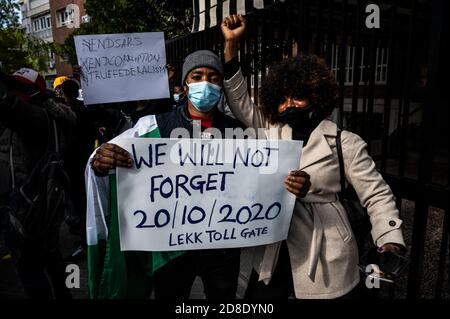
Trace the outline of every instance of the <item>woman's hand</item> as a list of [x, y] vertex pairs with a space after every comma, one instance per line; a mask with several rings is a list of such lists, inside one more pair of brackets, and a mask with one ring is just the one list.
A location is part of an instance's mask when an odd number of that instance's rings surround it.
[[299, 198], [301, 198], [305, 197], [309, 190], [311, 185], [310, 178], [310, 177], [306, 172], [298, 170], [294, 170], [296, 171], [291, 171], [285, 180], [285, 186], [288, 191], [295, 195]]
[[226, 17], [222, 22], [221, 27], [221, 28], [224, 38], [225, 41], [239, 41], [243, 34], [244, 34], [246, 27], [246, 22], [245, 18], [241, 15], [235, 15], [237, 14]]
[[96, 153], [92, 159], [90, 164], [92, 168], [97, 176], [106, 176], [109, 169], [113, 169], [119, 167], [132, 168], [132, 161], [131, 157], [127, 151], [117, 145], [108, 143], [104, 143], [97, 149]]
[[245, 18], [241, 15], [232, 15], [227, 17], [222, 21], [221, 26], [221, 30], [224, 37], [225, 42], [224, 47], [224, 54], [225, 62], [229, 62], [233, 58], [237, 56], [238, 52], [238, 44], [240, 40], [245, 32], [246, 28], [246, 22]]
[[396, 244], [392, 243], [388, 243], [378, 248], [378, 252], [380, 253], [389, 252], [393, 253], [397, 255], [404, 255], [405, 253], [405, 249], [403, 246]]

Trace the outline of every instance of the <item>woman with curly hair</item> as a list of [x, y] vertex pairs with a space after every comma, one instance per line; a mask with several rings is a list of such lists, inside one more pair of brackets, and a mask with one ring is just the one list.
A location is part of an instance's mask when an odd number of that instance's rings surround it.
[[335, 79], [323, 60], [314, 55], [304, 54], [293, 58], [287, 59], [272, 67], [270, 73], [265, 77], [261, 88], [260, 95], [261, 105], [260, 110], [263, 116], [273, 125], [280, 123], [289, 125], [292, 129], [293, 139], [304, 141], [304, 146], [308, 141], [308, 139], [314, 129], [325, 119], [330, 117], [338, 101], [338, 92]]
[[[345, 210], [337, 198], [337, 193], [341, 190], [339, 164], [336, 148], [337, 126], [329, 118], [338, 101], [337, 84], [330, 70], [322, 59], [310, 54], [302, 54], [273, 66], [262, 83], [260, 107], [256, 107], [249, 97], [246, 84], [237, 62], [237, 46], [245, 28], [245, 19], [240, 16], [226, 17], [221, 26], [225, 41], [225, 76], [224, 87], [230, 108], [236, 117], [248, 127], [264, 128], [268, 139], [293, 139], [305, 141], [299, 168], [303, 174], [309, 174], [311, 186], [305, 197], [297, 196], [287, 240], [269, 245], [255, 247], [253, 268], [246, 294], [247, 298], [286, 298], [294, 294], [296, 298], [322, 299], [357, 296], [360, 279], [358, 267], [358, 247]], [[372, 238], [380, 253], [389, 251], [398, 254], [404, 252], [404, 246], [399, 215], [392, 192], [376, 169], [375, 164], [366, 149], [366, 143], [357, 135], [344, 130], [341, 135], [341, 141], [346, 181], [354, 187], [362, 205], [367, 208], [372, 227]], [[297, 195], [299, 186], [297, 181], [289, 175], [285, 182], [288, 190]]]

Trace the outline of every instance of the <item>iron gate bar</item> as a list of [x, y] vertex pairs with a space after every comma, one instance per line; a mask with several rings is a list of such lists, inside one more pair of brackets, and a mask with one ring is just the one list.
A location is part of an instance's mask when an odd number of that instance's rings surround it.
[[287, 1], [285, 5], [287, 13], [287, 17], [286, 19], [287, 29], [286, 27], [287, 36], [286, 36], [288, 44], [289, 49], [288, 52], [288, 56], [289, 58], [293, 56], [293, 48], [292, 21], [293, 11], [292, 13], [293, 7], [291, 1]]
[[247, 84], [247, 89], [250, 97], [252, 93], [251, 88], [251, 68], [250, 66], [252, 62], [251, 61], [252, 58], [251, 51], [252, 27], [251, 29], [250, 25], [250, 21], [248, 21], [247, 24], [247, 36], [245, 41], [246, 47], [246, 54], [247, 58], [246, 61], [246, 66], [242, 65], [242, 67], [246, 73], [245, 76], [246, 76]]
[[342, 127], [343, 123], [344, 106], [345, 90], [345, 77], [346, 65], [347, 41], [347, 29], [346, 25], [347, 17], [347, 0], [342, 0], [341, 21], [342, 19], [341, 30], [341, 36], [339, 40], [339, 52], [338, 67], [336, 71], [337, 72], [339, 89], [339, 113], [340, 115], [338, 120], [341, 127]]
[[[211, 9], [209, 9], [211, 6], [211, 1], [209, 0], [204, 0], [205, 4], [205, 10], [204, 14], [205, 18], [205, 27], [206, 27], [205, 31], [209, 31], [211, 29], [207, 28], [211, 25], [211, 20], [209, 12], [207, 12]], [[206, 11], [207, 9], [208, 11]]]
[[360, 130], [360, 134], [365, 140], [367, 137], [367, 115], [368, 89], [369, 77], [368, 66], [367, 61], [369, 61], [369, 52], [367, 43], [365, 40], [364, 45], [365, 48], [364, 51], [363, 61], [367, 64], [364, 66], [363, 79], [363, 88], [362, 103], [363, 101], [362, 110], [361, 122], [362, 124]]
[[350, 123], [347, 124], [351, 131], [355, 131], [357, 126], [358, 105], [359, 101], [359, 91], [360, 73], [361, 59], [362, 49], [360, 36], [361, 24], [361, 0], [357, 0], [356, 19], [356, 24], [354, 38], [355, 56], [354, 63], [352, 81], [353, 79], [352, 92], [352, 106], [351, 110]]
[[[432, 21], [430, 31], [430, 37], [428, 63], [429, 76], [428, 89], [425, 100], [425, 106], [423, 112], [421, 139], [420, 144], [421, 148], [419, 160], [418, 182], [421, 189], [425, 188], [426, 183], [430, 181], [431, 177], [432, 160], [433, 156], [431, 151], [433, 142], [432, 129], [435, 121], [433, 119], [433, 109], [437, 106], [440, 101], [439, 95], [441, 91], [439, 88], [440, 84], [439, 77], [440, 49], [441, 49], [439, 40], [442, 33], [443, 18], [443, 0], [433, 0], [432, 13]], [[414, 219], [414, 226], [412, 242], [411, 261], [408, 289], [408, 298], [417, 298], [419, 294], [423, 265], [424, 249], [428, 211], [427, 203], [420, 195], [417, 199], [416, 209]]]
[[[393, 61], [393, 54], [394, 50], [393, 45], [395, 34], [395, 22], [397, 6], [397, 2], [398, 1], [394, 0], [391, 7], [390, 27], [388, 40], [387, 43], [388, 57], [387, 80], [385, 92], [383, 124], [382, 146], [381, 153], [386, 155], [381, 157], [381, 172], [385, 172], [388, 154], [388, 142], [390, 126], [391, 99], [391, 95], [393, 83], [393, 78], [392, 74], [393, 64], [390, 62]], [[389, 288], [389, 298], [394, 300], [395, 296], [395, 286], [392, 284]], [[397, 206], [400, 211], [401, 206]]]
[[[280, 42], [280, 46], [281, 58], [282, 60], [286, 54], [287, 49], [286, 36], [286, 26], [285, 21], [286, 17], [284, 15], [284, 10], [285, 6], [281, 6], [277, 6], [273, 9], [276, 11], [276, 20], [278, 20], [278, 34]], [[260, 70], [262, 71], [265, 67], [265, 63], [264, 62], [261, 66]], [[265, 56], [261, 56], [261, 61], [265, 60]], [[261, 33], [261, 38], [263, 38], [265, 33]], [[265, 10], [261, 13], [264, 14]]]
[[446, 262], [446, 256], [448, 252], [447, 250], [449, 246], [449, 242], [450, 238], [449, 234], [450, 222], [449, 210], [447, 209], [444, 213], [443, 230], [440, 248], [439, 260], [438, 269], [438, 273], [436, 281], [435, 298], [440, 300], [442, 297], [442, 293], [443, 287], [444, 277]]
[[390, 127], [392, 95], [394, 82], [393, 79], [393, 65], [392, 61], [394, 60], [394, 39], [396, 39], [395, 25], [397, 8], [397, 0], [394, 0], [391, 7], [390, 27], [390, 31], [387, 43], [388, 57], [387, 76], [387, 80], [385, 92], [384, 107], [383, 131], [382, 142], [382, 146], [381, 153], [386, 155], [381, 157], [381, 165], [380, 170], [384, 173], [386, 172], [387, 160], [389, 152], [388, 151], [388, 144]]
[[253, 94], [254, 102], [257, 106], [259, 104], [258, 87], [258, 78], [257, 76], [259, 68], [259, 62], [258, 64], [259, 55], [258, 44], [259, 32], [258, 21], [260, 21], [259, 17], [261, 13], [258, 11], [255, 15], [253, 21], [252, 28], [253, 26], [253, 36], [254, 34], [253, 43], [253, 66], [252, 70], [253, 76]]
[[254, 73], [258, 75], [259, 78], [259, 71], [260, 69], [262, 79], [266, 76], [266, 71], [265, 73], [268, 58], [267, 57], [267, 44], [268, 40], [266, 36], [267, 34], [271, 39], [271, 30], [275, 29], [274, 28], [274, 25], [271, 18], [267, 16], [266, 11], [262, 11], [261, 14], [262, 17], [260, 27], [261, 25], [261, 60], [260, 58], [261, 64], [259, 70]]
[[315, 1], [316, 11], [316, 19], [314, 29], [313, 45], [312, 46], [315, 54], [321, 56], [320, 51], [320, 45], [321, 41], [319, 34], [321, 34], [320, 29], [321, 31], [321, 21], [323, 10], [321, 3], [322, 5], [322, 0], [317, 0]]
[[375, 28], [370, 31], [371, 35], [370, 39], [369, 56], [369, 81], [368, 92], [367, 115], [366, 113], [367, 119], [366, 123], [367, 125], [366, 133], [364, 137], [368, 145], [367, 149], [369, 153], [372, 153], [372, 145], [373, 123], [374, 104], [375, 96], [375, 91], [376, 61], [377, 43], [376, 35], [378, 34]]
[[298, 38], [298, 44], [299, 42], [298, 48], [299, 52], [306, 52], [305, 48], [306, 44], [306, 39], [305, 35], [306, 31], [305, 14], [306, 9], [305, 0], [299, 0], [298, 4], [297, 2], [298, 7], [298, 11], [299, 15], [298, 20], [298, 26], [297, 30]]
[[330, 62], [331, 60], [332, 51], [333, 33], [332, 28], [333, 10], [333, 6], [332, 4], [333, 0], [329, 0], [327, 1], [328, 11], [327, 9], [328, 14], [326, 34], [327, 34], [326, 39], [326, 50], [325, 55], [326, 61]]
[[415, 46], [412, 44], [415, 44], [415, 32], [416, 4], [417, 0], [412, 0], [411, 9], [411, 13], [409, 23], [409, 29], [407, 50], [406, 57], [406, 69], [404, 75], [403, 83], [402, 102], [400, 107], [399, 105], [399, 113], [401, 109], [399, 119], [402, 118], [402, 123], [400, 127], [402, 128], [401, 133], [399, 147], [400, 151], [399, 164], [399, 176], [404, 177], [405, 175], [406, 150], [407, 130], [409, 122], [409, 116], [410, 92], [412, 84], [411, 75], [414, 61], [413, 56], [413, 51], [415, 51]]

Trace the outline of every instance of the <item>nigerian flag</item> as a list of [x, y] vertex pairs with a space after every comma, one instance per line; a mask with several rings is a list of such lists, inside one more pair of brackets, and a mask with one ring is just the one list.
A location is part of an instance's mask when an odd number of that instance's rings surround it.
[[[104, 178], [96, 176], [90, 167], [89, 161], [85, 172], [87, 199], [87, 222], [88, 268], [88, 288], [90, 298], [112, 299], [116, 298], [144, 298], [149, 297], [153, 287], [152, 280], [154, 271], [161, 267], [169, 261], [182, 254], [182, 251], [160, 252], [154, 252], [120, 251], [120, 243], [117, 201], [117, 189], [115, 171]], [[121, 134], [109, 142], [121, 146], [121, 138], [128, 137], [159, 138], [160, 134], [155, 116], [150, 115], [140, 119], [134, 127]]]

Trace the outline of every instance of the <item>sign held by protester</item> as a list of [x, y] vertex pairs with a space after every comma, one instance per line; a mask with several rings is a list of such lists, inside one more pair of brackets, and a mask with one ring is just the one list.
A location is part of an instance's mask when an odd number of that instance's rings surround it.
[[286, 239], [295, 202], [295, 196], [285, 189], [284, 180], [290, 170], [298, 169], [302, 145], [301, 141], [249, 140], [214, 139], [210, 140], [192, 139], [162, 139], [129, 138], [121, 140], [121, 145], [133, 156], [134, 168], [117, 168], [117, 191], [121, 250], [148, 251], [161, 251], [242, 247], [262, 245]]
[[169, 97], [169, 91], [166, 67], [164, 32], [149, 32], [146, 33], [110, 34], [94, 35], [83, 35], [74, 37], [77, 58], [82, 72], [81, 83], [85, 105], [93, 104], [154, 99]]

